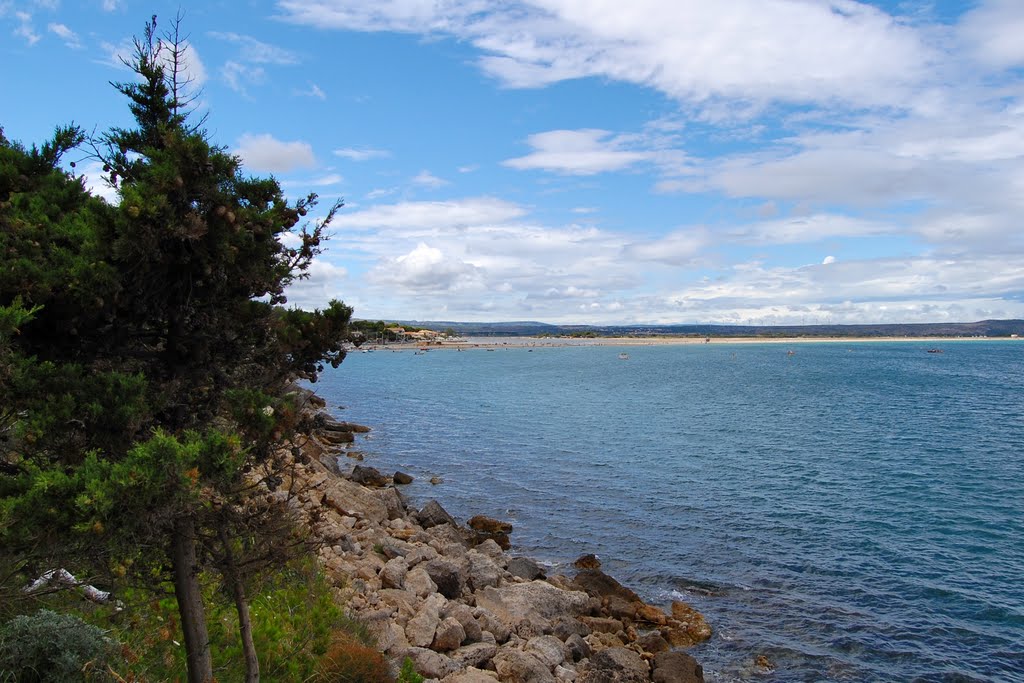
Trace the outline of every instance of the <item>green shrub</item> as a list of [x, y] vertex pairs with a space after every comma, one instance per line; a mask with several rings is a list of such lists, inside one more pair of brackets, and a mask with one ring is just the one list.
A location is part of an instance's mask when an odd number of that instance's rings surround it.
[[107, 681], [107, 661], [113, 655], [116, 646], [100, 628], [91, 625], [72, 615], [59, 614], [48, 610], [40, 610], [34, 614], [18, 616], [0, 627], [0, 671], [19, 683], [67, 683], [73, 681]]
[[406, 657], [403, 663], [397, 679], [397, 683], [423, 683], [424, 677], [416, 671], [413, 661], [408, 657]]

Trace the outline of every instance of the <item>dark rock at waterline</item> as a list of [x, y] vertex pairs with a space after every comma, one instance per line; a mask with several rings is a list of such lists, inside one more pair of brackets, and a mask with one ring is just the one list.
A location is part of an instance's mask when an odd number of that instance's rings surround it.
[[631, 603], [642, 602], [637, 594], [624, 586], [615, 579], [598, 569], [585, 569], [578, 572], [572, 583], [574, 587], [585, 592], [594, 597], [607, 598], [616, 597]]
[[355, 465], [350, 476], [350, 480], [354, 482], [365, 486], [381, 488], [388, 485], [388, 479], [375, 468], [367, 466]]
[[692, 657], [680, 651], [664, 651], [656, 654], [653, 665], [654, 669], [652, 679], [656, 683], [703, 683], [704, 679], [702, 666]]
[[398, 471], [397, 470], [393, 476], [393, 480], [396, 485], [405, 485], [410, 484], [415, 480], [411, 475]]
[[448, 524], [454, 527], [458, 526], [454, 518], [435, 500], [429, 500], [416, 515], [417, 520], [424, 529], [430, 528], [444, 524]]
[[512, 532], [513, 526], [509, 523], [498, 520], [482, 515], [478, 515], [471, 518], [468, 522], [469, 528], [474, 531], [472, 542], [476, 545], [490, 539], [494, 540], [502, 549], [508, 550], [511, 546], [508, 534]]
[[581, 556], [576, 560], [574, 561], [573, 566], [579, 569], [600, 569], [601, 563], [595, 554], [586, 554]]
[[544, 577], [544, 571], [536, 562], [529, 558], [523, 557], [516, 557], [509, 559], [507, 567], [507, 571], [514, 576], [525, 579], [530, 581]]

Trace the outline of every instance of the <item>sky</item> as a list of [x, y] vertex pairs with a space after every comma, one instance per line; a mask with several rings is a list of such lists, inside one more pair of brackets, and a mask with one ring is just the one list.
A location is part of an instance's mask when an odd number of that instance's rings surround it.
[[[929, 1], [757, 0], [210, 0], [201, 3], [123, 0], [0, 0], [0, 123], [7, 138], [29, 144], [45, 141], [55, 126], [72, 122], [97, 133], [131, 123], [125, 100], [109, 83], [132, 78], [119, 61], [154, 12], [161, 32], [181, 9], [188, 42], [187, 63], [211, 140], [241, 157], [247, 174], [276, 177], [292, 199], [318, 192], [321, 210], [343, 197], [325, 252], [288, 292], [290, 304], [313, 309], [340, 298], [366, 319], [624, 324], [823, 324], [966, 321], [1024, 317], [1024, 0]], [[94, 192], [117, 201], [85, 158], [77, 168]]]

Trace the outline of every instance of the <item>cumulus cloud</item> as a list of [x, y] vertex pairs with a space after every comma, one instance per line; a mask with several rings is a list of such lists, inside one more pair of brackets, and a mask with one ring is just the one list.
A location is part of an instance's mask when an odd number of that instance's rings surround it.
[[381, 263], [368, 275], [373, 283], [395, 286], [419, 293], [428, 292], [444, 292], [468, 288], [480, 288], [481, 280], [474, 266], [424, 243], [419, 243], [412, 251]]
[[315, 159], [311, 145], [301, 141], [286, 142], [278, 140], [271, 135], [265, 134], [243, 134], [233, 152], [240, 157], [250, 170], [277, 173], [286, 173], [301, 168], [315, 167]]

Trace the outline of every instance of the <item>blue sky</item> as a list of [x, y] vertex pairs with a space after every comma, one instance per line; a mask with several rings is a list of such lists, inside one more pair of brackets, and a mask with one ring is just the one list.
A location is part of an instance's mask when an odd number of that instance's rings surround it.
[[[486, 321], [517, 320], [593, 323], [834, 323], [964, 321], [1024, 317], [1024, 1], [1008, 0], [965, 2], [805, 0], [253, 0], [182, 4], [189, 62], [212, 139], [240, 156], [251, 173], [276, 176], [292, 197], [316, 190], [325, 202], [346, 199], [326, 252], [290, 294], [290, 302], [308, 308], [341, 298], [365, 318]], [[73, 121], [91, 131], [128, 123], [124, 99], [107, 83], [131, 77], [117, 62], [152, 13], [168, 29], [180, 3], [126, 0], [0, 0], [0, 122], [7, 137], [29, 143], [45, 140], [55, 125]], [[115, 200], [88, 162], [81, 165], [94, 191]]]

